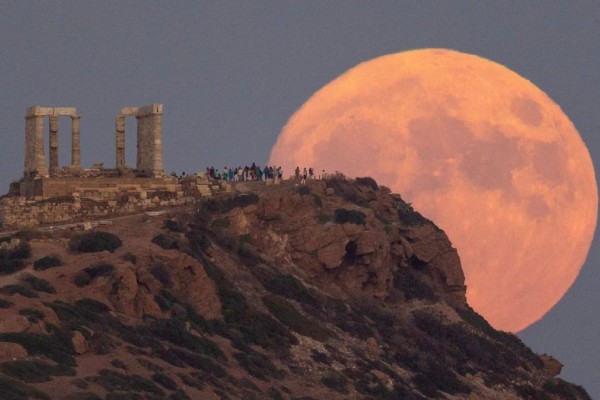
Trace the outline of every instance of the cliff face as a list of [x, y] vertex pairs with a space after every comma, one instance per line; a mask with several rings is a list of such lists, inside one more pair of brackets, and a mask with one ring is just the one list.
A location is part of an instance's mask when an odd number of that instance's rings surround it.
[[554, 377], [560, 369], [556, 360], [536, 356], [513, 335], [494, 330], [466, 304], [464, 278], [457, 253], [442, 230], [416, 212], [398, 196], [367, 178], [350, 182], [342, 179], [311, 181], [305, 187], [292, 182], [266, 187], [261, 183], [239, 183], [233, 196], [208, 199], [192, 211], [171, 212], [161, 216], [138, 215], [113, 221], [100, 228], [109, 234], [90, 232], [20, 233], [21, 243], [6, 244], [0, 254], [0, 362], [0, 391], [7, 399], [321, 399], [325, 398], [382, 399], [468, 398], [473, 399], [588, 399], [584, 390]]

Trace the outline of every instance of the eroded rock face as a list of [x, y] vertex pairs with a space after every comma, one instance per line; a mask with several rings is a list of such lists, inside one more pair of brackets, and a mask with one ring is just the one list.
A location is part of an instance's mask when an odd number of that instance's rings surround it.
[[[397, 206], [399, 200], [387, 191], [359, 185], [352, 188], [333, 188], [323, 181], [312, 181], [308, 186], [261, 195], [257, 206], [233, 210], [226, 216], [230, 221], [232, 234], [251, 234], [252, 243], [259, 253], [268, 255], [281, 265], [302, 270], [308, 278], [334, 285], [348, 296], [362, 296], [384, 298], [388, 295], [393, 284], [394, 274], [398, 268], [411, 266], [426, 274], [436, 292], [441, 294], [443, 299], [454, 304], [466, 303], [464, 278], [458, 254], [443, 231], [424, 218], [417, 223], [408, 224], [401, 219]], [[362, 214], [362, 221], [335, 221], [335, 215], [337, 209]], [[349, 195], [352, 201], [342, 198]]]

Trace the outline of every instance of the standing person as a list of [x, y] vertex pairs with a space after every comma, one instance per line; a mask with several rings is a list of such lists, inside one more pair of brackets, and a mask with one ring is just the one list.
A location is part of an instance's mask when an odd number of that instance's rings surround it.
[[230, 168], [228, 172], [228, 180], [230, 181], [234, 181], [234, 169], [232, 168]]
[[303, 174], [301, 184], [306, 184], [307, 174], [307, 169], [305, 168], [303, 168]]
[[226, 181], [228, 180], [229, 174], [227, 166], [226, 165], [223, 169], [223, 180]]
[[314, 178], [314, 170], [311, 166], [309, 169], [309, 179], [313, 180]]
[[268, 178], [268, 175], [269, 171], [268, 166], [265, 165], [263, 172], [263, 179], [265, 182]]
[[238, 181], [242, 181], [243, 179], [243, 169], [239, 165], [237, 172], [237, 177]]
[[300, 168], [297, 166], [295, 170], [295, 179], [298, 180], [300, 179]]

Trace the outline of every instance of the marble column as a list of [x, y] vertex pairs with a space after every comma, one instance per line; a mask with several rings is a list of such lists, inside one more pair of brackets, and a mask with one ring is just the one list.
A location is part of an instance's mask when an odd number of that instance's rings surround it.
[[58, 171], [59, 165], [58, 140], [58, 116], [50, 115], [49, 118], [49, 155], [49, 162], [50, 172]]
[[125, 163], [125, 115], [121, 115], [116, 118], [116, 168], [119, 169], [125, 168], [126, 164]]
[[81, 168], [80, 151], [80, 116], [75, 114], [70, 115], [71, 121], [71, 134], [72, 138], [71, 151], [71, 167], [77, 169]]

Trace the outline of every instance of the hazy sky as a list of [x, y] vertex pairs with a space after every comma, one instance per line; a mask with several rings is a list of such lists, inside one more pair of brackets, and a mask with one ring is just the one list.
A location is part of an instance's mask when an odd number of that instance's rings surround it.
[[[81, 118], [82, 166], [99, 161], [110, 167], [115, 164], [114, 118], [122, 107], [164, 103], [163, 139], [166, 171], [191, 172], [204, 169], [208, 165], [220, 166], [265, 161], [284, 123], [315, 91], [357, 63], [385, 54], [422, 47], [443, 47], [479, 55], [504, 65], [533, 82], [559, 104], [574, 123], [589, 148], [597, 172], [600, 168], [600, 75], [600, 3], [591, 1], [566, 2], [380, 1], [240, 1], [236, 2], [140, 1], [1, 1], [0, 7], [0, 192], [6, 192], [10, 181], [22, 177], [24, 150], [24, 112], [29, 105], [75, 106]], [[519, 335], [534, 351], [552, 354], [565, 364], [562, 377], [585, 387], [593, 398], [600, 398], [600, 240], [596, 236], [590, 255], [577, 281], [564, 298], [545, 318]], [[61, 166], [70, 163], [70, 119], [60, 118]], [[135, 164], [135, 120], [127, 119], [127, 162]]]

